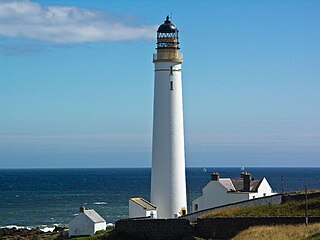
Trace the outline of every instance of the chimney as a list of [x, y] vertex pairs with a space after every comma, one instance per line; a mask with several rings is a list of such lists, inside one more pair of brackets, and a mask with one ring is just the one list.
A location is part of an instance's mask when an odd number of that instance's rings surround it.
[[83, 207], [82, 205], [80, 208], [80, 213], [84, 213], [85, 209], [84, 205]]
[[215, 172], [211, 174], [211, 177], [212, 181], [219, 181], [220, 175], [219, 177], [219, 173]]
[[241, 172], [241, 177], [243, 180], [243, 190], [244, 192], [248, 192], [250, 191], [251, 179], [251, 174], [247, 172], [243, 172], [242, 174]]

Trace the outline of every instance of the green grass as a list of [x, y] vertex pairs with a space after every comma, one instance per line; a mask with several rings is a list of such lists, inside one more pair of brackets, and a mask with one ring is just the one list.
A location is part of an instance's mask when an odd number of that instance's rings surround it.
[[71, 240], [101, 240], [106, 239], [110, 236], [112, 231], [113, 231], [113, 228], [107, 228], [107, 230], [104, 230], [96, 232], [93, 236], [78, 237], [68, 238]]
[[[260, 217], [283, 216], [305, 216], [305, 201], [291, 201], [284, 204], [279, 205], [263, 206], [249, 207], [235, 208], [223, 210], [203, 215], [201, 218], [224, 217]], [[308, 200], [308, 216], [320, 216], [320, 198], [314, 198]]]

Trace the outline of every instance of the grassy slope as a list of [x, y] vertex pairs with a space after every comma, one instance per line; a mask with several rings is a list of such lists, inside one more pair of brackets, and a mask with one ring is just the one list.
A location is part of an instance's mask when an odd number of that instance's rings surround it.
[[248, 229], [243, 231], [234, 238], [234, 240], [277, 240], [281, 239], [282, 240], [313, 240], [320, 239], [320, 223], [315, 224], [311, 224], [307, 226], [305, 225], [298, 225], [292, 226], [294, 225], [280, 226], [266, 226], [252, 227]]
[[[114, 228], [109, 228], [105, 231], [100, 231], [96, 233], [96, 234], [92, 236], [82, 237], [73, 238], [69, 238], [67, 239], [74, 240], [132, 240], [137, 239], [133, 236], [128, 235], [121, 233], [119, 233], [114, 230]], [[55, 240], [59, 240], [61, 239], [57, 239]]]
[[[244, 217], [248, 216], [252, 217], [273, 216], [305, 216], [305, 201], [292, 201], [281, 205], [265, 206], [238, 208], [228, 209], [215, 212], [201, 216], [201, 218], [220, 217]], [[316, 198], [308, 200], [308, 216], [320, 216], [320, 198]]]
[[105, 239], [110, 236], [111, 232], [112, 232], [113, 228], [108, 228], [108, 229], [104, 231], [100, 231], [96, 232], [93, 236], [81, 237], [71, 238], [69, 239], [76, 240], [101, 240]]
[[[279, 240], [277, 239], [286, 240], [320, 240], [320, 223], [315, 224], [303, 225], [268, 226], [260, 226], [252, 227], [239, 233], [233, 240]], [[202, 218], [221, 217], [244, 217], [248, 216], [252, 217], [275, 216], [305, 216], [305, 201], [302, 200], [298, 201], [291, 201], [281, 205], [238, 208], [228, 209], [219, 211], [209, 214], [203, 215]], [[320, 216], [320, 198], [308, 199], [308, 216]]]
[[35, 235], [14, 235], [0, 236], [0, 239], [3, 240], [31, 240], [29, 239], [36, 240], [57, 240], [61, 239], [60, 234], [58, 233], [45, 233], [47, 234]]

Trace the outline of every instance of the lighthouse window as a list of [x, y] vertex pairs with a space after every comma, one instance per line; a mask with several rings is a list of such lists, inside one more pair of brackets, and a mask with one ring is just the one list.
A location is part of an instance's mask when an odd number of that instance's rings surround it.
[[170, 81], [170, 90], [174, 90], [173, 85], [173, 81]]
[[174, 67], [170, 66], [170, 75], [173, 75], [173, 68]]

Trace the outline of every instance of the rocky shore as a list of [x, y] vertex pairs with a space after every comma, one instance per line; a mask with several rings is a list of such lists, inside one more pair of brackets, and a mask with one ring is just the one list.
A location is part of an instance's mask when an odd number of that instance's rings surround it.
[[0, 239], [3, 240], [59, 240], [66, 239], [64, 232], [65, 232], [65, 228], [57, 227], [52, 231], [54, 232], [44, 232], [39, 229], [40, 228], [32, 229], [27, 229], [7, 228], [1, 228], [0, 231]]

